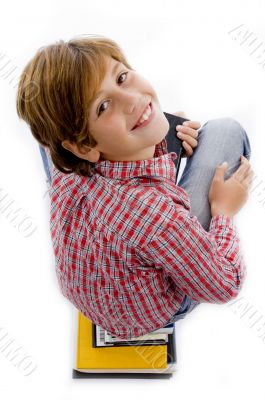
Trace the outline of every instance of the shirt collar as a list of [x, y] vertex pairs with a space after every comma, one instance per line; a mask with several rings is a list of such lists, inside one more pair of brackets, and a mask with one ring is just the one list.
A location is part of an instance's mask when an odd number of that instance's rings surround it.
[[114, 179], [127, 179], [139, 176], [159, 176], [163, 178], [172, 180], [175, 184], [176, 175], [176, 169], [175, 165], [173, 161], [177, 158], [177, 154], [173, 152], [168, 153], [167, 148], [167, 143], [165, 138], [160, 143], [156, 145], [154, 155], [152, 159], [132, 161], [121, 161], [103, 160], [96, 162], [94, 168], [97, 173], [106, 177]]

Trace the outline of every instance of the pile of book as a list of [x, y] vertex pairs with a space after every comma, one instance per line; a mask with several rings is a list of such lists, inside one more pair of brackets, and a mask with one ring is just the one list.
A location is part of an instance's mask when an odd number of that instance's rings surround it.
[[174, 323], [165, 326], [146, 335], [128, 340], [115, 337], [110, 334], [99, 326], [94, 324], [79, 311], [75, 311], [75, 337], [73, 379], [86, 378], [101, 378], [105, 377], [134, 378], [168, 378], [172, 376], [172, 372], [176, 371], [176, 359], [175, 328]]

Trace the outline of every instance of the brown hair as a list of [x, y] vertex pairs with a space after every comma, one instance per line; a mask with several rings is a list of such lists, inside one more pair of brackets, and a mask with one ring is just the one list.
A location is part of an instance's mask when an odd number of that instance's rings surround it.
[[132, 69], [118, 44], [112, 40], [100, 35], [85, 35], [85, 37], [77, 37], [66, 42], [62, 40], [39, 49], [34, 57], [28, 62], [21, 75], [18, 87], [16, 103], [18, 116], [29, 124], [32, 134], [39, 144], [49, 148], [52, 161], [56, 168], [65, 173], [70, 173], [74, 172], [82, 176], [91, 176], [94, 163], [79, 158], [62, 146], [61, 141], [67, 140], [80, 146], [85, 144], [93, 148], [97, 143], [89, 132], [88, 117], [92, 99], [98, 91], [106, 72], [106, 62], [105, 57], [109, 56], [123, 63], [128, 69]]

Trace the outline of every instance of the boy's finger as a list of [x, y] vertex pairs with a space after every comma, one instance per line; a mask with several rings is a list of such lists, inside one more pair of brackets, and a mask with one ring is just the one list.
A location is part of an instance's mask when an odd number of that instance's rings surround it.
[[191, 121], [186, 121], [182, 124], [185, 126], [188, 126], [194, 129], [199, 129], [201, 126], [200, 122], [196, 121], [193, 121], [189, 120]]
[[254, 173], [251, 169], [251, 171], [245, 178], [242, 182], [243, 182], [243, 184], [249, 187], [251, 186], [253, 182]]
[[178, 116], [183, 118], [187, 118], [186, 114], [184, 114], [186, 113], [182, 111], [178, 111], [174, 113], [171, 113], [176, 116]]
[[243, 179], [248, 175], [250, 170], [251, 170], [251, 168], [250, 164], [246, 164], [245, 163], [241, 164], [239, 168], [235, 171], [234, 175], [238, 180], [242, 180]]
[[185, 141], [183, 141], [183, 147], [184, 147], [186, 151], [187, 157], [191, 156], [193, 154], [193, 150], [191, 146]]
[[179, 125], [177, 125], [176, 130], [181, 132], [184, 136], [186, 134], [191, 137], [196, 138], [198, 137], [198, 132], [192, 128], [187, 126]]
[[243, 155], [241, 155], [240, 161], [243, 163], [250, 164], [248, 159]]

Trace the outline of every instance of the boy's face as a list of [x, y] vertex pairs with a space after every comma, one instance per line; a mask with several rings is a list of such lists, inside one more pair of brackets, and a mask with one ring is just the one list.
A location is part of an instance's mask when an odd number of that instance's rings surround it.
[[[96, 147], [92, 148], [85, 145], [81, 152], [69, 144], [65, 147], [71, 151], [79, 157], [95, 162], [101, 159], [117, 161], [132, 161], [149, 159], [154, 157], [155, 145], [161, 142], [165, 137], [169, 128], [169, 124], [162, 110], [157, 96], [155, 91], [148, 81], [135, 71], [127, 69], [124, 64], [115, 60], [111, 57], [107, 57], [107, 71], [98, 93], [99, 97], [93, 100], [89, 113], [89, 119], [90, 133], [97, 142]], [[152, 112], [147, 122], [135, 129], [133, 129], [149, 103], [151, 103]]]

